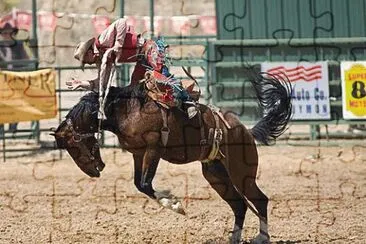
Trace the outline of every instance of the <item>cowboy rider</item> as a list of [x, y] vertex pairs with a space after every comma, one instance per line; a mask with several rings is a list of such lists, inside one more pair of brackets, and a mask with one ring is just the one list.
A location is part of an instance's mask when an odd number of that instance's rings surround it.
[[[74, 58], [80, 61], [82, 68], [83, 68], [85, 64], [96, 64], [98, 71], [98, 77], [92, 80], [83, 81], [72, 79], [71, 81], [67, 81], [66, 84], [69, 89], [81, 89], [99, 91], [100, 96], [106, 91], [107, 85], [112, 75], [113, 66], [116, 62], [121, 63], [136, 62], [136, 64], [131, 79], [131, 83], [135, 84], [144, 78], [146, 70], [147, 69], [143, 62], [138, 62], [143, 54], [141, 53], [144, 46], [147, 42], [140, 33], [138, 36], [133, 30], [132, 27], [127, 25], [125, 18], [120, 18], [107, 27], [97, 38], [93, 37], [85, 42], [80, 42], [77, 46], [74, 53]], [[156, 66], [161, 70], [155, 70], [161, 73], [167, 73], [165, 64]], [[191, 119], [197, 112], [195, 108], [189, 109], [188, 107], [188, 114]], [[97, 117], [105, 119], [103, 104], [100, 109]], [[156, 65], [152, 65], [155, 69]]]

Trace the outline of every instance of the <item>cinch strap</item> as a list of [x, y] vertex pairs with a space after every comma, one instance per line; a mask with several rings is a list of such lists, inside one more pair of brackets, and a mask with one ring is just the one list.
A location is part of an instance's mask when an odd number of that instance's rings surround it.
[[[223, 136], [225, 136], [225, 140], [227, 144], [227, 129], [231, 129], [231, 127], [222, 114], [219, 109], [213, 105], [207, 105], [210, 110], [215, 120], [215, 126], [214, 130], [213, 128], [210, 129], [209, 138], [213, 131], [212, 147], [210, 152], [206, 159], [200, 161], [206, 163], [211, 161], [217, 159], [225, 158], [225, 155], [221, 152], [220, 148], [220, 144], [223, 138]], [[220, 119], [222, 120], [225, 126], [225, 134], [220, 128], [220, 122], [219, 124]], [[202, 153], [201, 151], [201, 156], [203, 156]]]
[[166, 147], [167, 144], [170, 131], [170, 129], [168, 127], [167, 116], [168, 118], [167, 111], [163, 108], [161, 108], [161, 110], [163, 121], [163, 127], [161, 129], [161, 138], [163, 146]]

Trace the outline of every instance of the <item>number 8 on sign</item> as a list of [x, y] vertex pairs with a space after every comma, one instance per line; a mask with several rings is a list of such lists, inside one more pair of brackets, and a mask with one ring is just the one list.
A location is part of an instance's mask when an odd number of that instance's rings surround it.
[[353, 98], [360, 99], [360, 98], [364, 98], [366, 96], [366, 92], [365, 83], [362, 81], [354, 81], [352, 85], [352, 94]]
[[346, 119], [366, 119], [366, 62], [342, 62], [341, 65], [342, 86], [343, 118]]

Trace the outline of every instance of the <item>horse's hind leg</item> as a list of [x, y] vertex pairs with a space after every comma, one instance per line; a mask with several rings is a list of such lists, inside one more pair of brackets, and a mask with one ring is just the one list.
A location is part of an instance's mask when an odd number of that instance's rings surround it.
[[225, 168], [222, 163], [218, 159], [208, 163], [202, 163], [202, 168], [203, 174], [205, 178], [210, 184], [213, 188], [230, 206], [234, 213], [235, 217], [235, 222], [231, 239], [231, 243], [239, 243], [241, 239], [241, 235], [247, 207], [244, 202], [242, 198], [235, 189], [229, 177]]
[[258, 166], [258, 155], [256, 145], [250, 133], [242, 127], [237, 127], [235, 133], [232, 134], [232, 144], [227, 146], [225, 152], [226, 157], [223, 161], [223, 163], [235, 188], [243, 198], [246, 199], [252, 203], [257, 211], [260, 222], [260, 231], [258, 236], [253, 241], [253, 243], [268, 243], [270, 238], [268, 232], [267, 210], [268, 202], [268, 197], [258, 188], [256, 181], [256, 177]]
[[244, 191], [242, 191], [249, 201], [253, 203], [253, 204], [257, 210], [259, 215], [261, 216], [260, 221], [260, 231], [258, 235], [253, 241], [252, 243], [269, 243], [269, 239], [270, 239], [268, 232], [268, 217], [267, 213], [268, 201], [268, 197], [260, 190], [255, 181], [255, 177], [251, 179], [246, 179], [245, 182], [244, 187]]
[[[257, 163], [251, 165], [241, 163], [241, 165], [238, 160], [234, 162], [230, 161], [228, 173], [229, 171], [230, 178], [235, 188], [243, 198], [245, 198], [253, 204], [259, 215], [260, 221], [260, 230], [259, 234], [253, 241], [253, 243], [269, 243], [268, 224], [267, 220], [268, 218], [267, 214], [268, 198], [259, 188], [257, 185], [255, 176], [256, 176]], [[234, 164], [240, 167], [236, 168]]]

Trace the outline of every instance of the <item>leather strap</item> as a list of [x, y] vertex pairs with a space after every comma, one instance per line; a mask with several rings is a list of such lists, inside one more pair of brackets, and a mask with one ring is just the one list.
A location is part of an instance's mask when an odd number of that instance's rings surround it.
[[209, 149], [209, 143], [208, 138], [207, 140], [205, 136], [204, 125], [201, 111], [199, 109], [198, 114], [198, 116], [200, 128], [201, 139], [200, 142], [200, 155], [199, 160], [201, 160], [205, 159]]
[[219, 116], [219, 117], [223, 122], [227, 128], [227, 129], [231, 129], [231, 127], [227, 121], [224, 117], [219, 108], [211, 104], [208, 105], [208, 106], [211, 110], [211, 111]]
[[168, 119], [167, 110], [163, 108], [159, 109], [161, 110], [163, 121], [163, 127], [161, 129], [161, 140], [164, 147], [166, 147], [168, 141], [170, 130], [168, 127]]
[[209, 162], [217, 158], [225, 158], [225, 155], [221, 152], [220, 148], [220, 144], [223, 138], [223, 133], [224, 135], [227, 142], [227, 132], [225, 127], [225, 132], [224, 134], [221, 129], [220, 126], [220, 117], [223, 121], [225, 125], [225, 126], [230, 128], [230, 127], [226, 120], [225, 120], [217, 107], [210, 105], [208, 107], [210, 110], [215, 121], [215, 127], [213, 130], [214, 132], [212, 137], [212, 144], [210, 140], [210, 143], [211, 149], [209, 153], [206, 157], [201, 157], [201, 162]]

